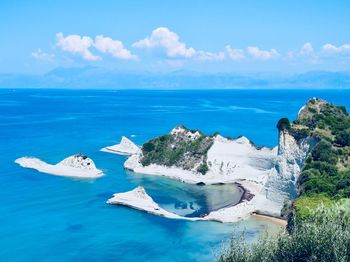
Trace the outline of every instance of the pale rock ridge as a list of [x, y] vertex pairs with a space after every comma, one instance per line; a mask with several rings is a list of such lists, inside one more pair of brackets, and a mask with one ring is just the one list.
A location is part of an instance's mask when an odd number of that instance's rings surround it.
[[119, 144], [105, 147], [106, 148], [102, 148], [101, 151], [111, 153], [122, 155], [129, 155], [138, 154], [136, 153], [140, 152], [140, 148], [134, 143], [131, 140], [124, 136], [123, 135], [121, 141]]
[[92, 159], [89, 158], [82, 154], [77, 154], [69, 157], [54, 165], [49, 164], [37, 158], [29, 157], [22, 157], [15, 160], [15, 164], [16, 163], [25, 168], [29, 168], [34, 169], [40, 172], [49, 174], [53, 175], [69, 177], [82, 178], [96, 178], [100, 177], [104, 174], [101, 170], [97, 169]]
[[143, 187], [140, 186], [128, 192], [114, 194], [113, 197], [107, 200], [107, 204], [123, 205], [152, 214], [168, 218], [176, 219], [180, 219], [192, 221], [210, 220], [215, 221], [226, 223], [227, 222], [235, 222], [245, 218], [250, 215], [250, 213], [254, 211], [254, 206], [249, 202], [244, 201], [238, 205], [226, 208], [211, 212], [207, 216], [203, 217], [186, 217], [175, 214], [166, 210], [162, 208], [148, 195]]

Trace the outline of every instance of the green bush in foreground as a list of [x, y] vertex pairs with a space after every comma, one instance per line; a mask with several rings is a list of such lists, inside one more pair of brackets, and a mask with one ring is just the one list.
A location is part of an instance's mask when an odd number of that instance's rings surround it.
[[321, 206], [312, 211], [312, 215], [304, 220], [297, 220], [291, 233], [284, 231], [274, 236], [270, 236], [266, 235], [259, 239], [256, 243], [248, 244], [243, 237], [237, 238], [233, 238], [228, 246], [218, 258], [220, 262], [228, 261], [237, 262], [268, 262], [272, 261], [295, 262], [346, 262], [350, 261], [350, 201], [348, 200], [335, 204], [328, 208]]

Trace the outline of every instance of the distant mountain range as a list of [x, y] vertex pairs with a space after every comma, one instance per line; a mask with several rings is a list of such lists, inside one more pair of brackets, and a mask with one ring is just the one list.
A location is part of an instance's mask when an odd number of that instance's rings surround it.
[[121, 72], [95, 67], [90, 67], [72, 68], [57, 68], [45, 74], [41, 75], [7, 74], [0, 74], [0, 88], [58, 88], [81, 89], [91, 89], [95, 88], [106, 89], [249, 89], [338, 89], [350, 89], [350, 72], [339, 72], [313, 71], [301, 74], [288, 75], [276, 74], [267, 74], [263, 73], [259, 74], [242, 74], [228, 73], [214, 74], [183, 71], [182, 70], [169, 73], [139, 73]]

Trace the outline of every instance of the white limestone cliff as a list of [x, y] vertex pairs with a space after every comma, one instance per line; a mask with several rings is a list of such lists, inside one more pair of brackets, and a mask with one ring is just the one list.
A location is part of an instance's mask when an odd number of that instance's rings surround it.
[[275, 167], [276, 171], [272, 173], [267, 182], [266, 185], [267, 198], [283, 206], [285, 200], [294, 199], [297, 195], [297, 182], [303, 166], [308, 155], [317, 143], [316, 139], [309, 137], [303, 138], [298, 141], [293, 137], [288, 130], [279, 130], [279, 136], [278, 153]]

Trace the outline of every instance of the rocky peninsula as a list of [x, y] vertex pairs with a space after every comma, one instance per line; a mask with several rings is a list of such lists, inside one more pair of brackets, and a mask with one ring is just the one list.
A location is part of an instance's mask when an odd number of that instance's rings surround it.
[[[257, 147], [250, 140], [243, 136], [236, 139], [226, 138], [218, 134], [208, 136], [197, 130], [191, 130], [183, 126], [177, 126], [167, 134], [153, 139], [145, 143], [138, 152], [134, 153], [126, 160], [124, 167], [136, 173], [168, 177], [187, 183], [200, 184], [236, 183], [243, 187], [248, 197], [243, 198], [238, 204], [215, 211], [200, 219], [215, 220], [223, 222], [234, 222], [247, 217], [254, 213], [276, 217], [284, 215], [283, 209], [290, 203], [302, 195], [305, 190], [305, 176], [313, 171], [306, 172], [318, 147], [326, 143], [332, 150], [339, 146], [339, 141], [343, 141], [342, 150], [346, 157], [340, 158], [338, 156], [334, 166], [348, 165], [349, 160], [348, 147], [346, 140], [349, 135], [350, 121], [345, 108], [336, 106], [317, 98], [311, 98], [299, 111], [296, 119], [291, 124], [287, 118], [283, 118], [277, 123], [279, 142], [275, 148]], [[139, 201], [135, 201], [135, 192], [139, 190], [116, 194], [107, 203], [125, 205], [151, 213], [172, 218], [179, 218], [179, 215], [165, 213], [161, 208], [156, 207], [151, 211]], [[334, 126], [337, 120], [349, 125], [343, 130], [336, 131]], [[149, 204], [157, 204], [147, 195]], [[142, 188], [142, 192], [146, 193]]]

